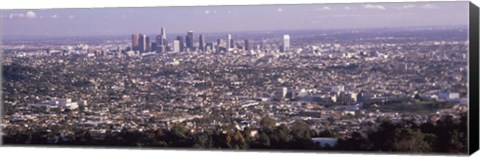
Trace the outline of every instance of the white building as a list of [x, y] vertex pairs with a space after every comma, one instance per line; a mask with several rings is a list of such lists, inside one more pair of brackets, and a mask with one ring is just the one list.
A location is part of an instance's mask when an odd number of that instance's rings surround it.
[[290, 47], [290, 36], [287, 34], [286, 33], [283, 37], [283, 44], [282, 51], [285, 52], [289, 51]]
[[442, 100], [448, 99], [446, 100], [459, 99], [460, 97], [460, 93], [456, 92], [441, 92], [439, 93], [438, 93], [437, 97], [440, 99], [444, 99]]
[[231, 34], [228, 34], [227, 37], [227, 45], [226, 49], [227, 47], [227, 52], [230, 51], [231, 51], [232, 45], [234, 43], [230, 42], [232, 41], [232, 37]]
[[174, 40], [173, 43], [173, 52], [180, 52], [180, 41], [178, 40]]
[[49, 100], [38, 103], [29, 104], [29, 106], [36, 107], [47, 107], [54, 108], [65, 107], [71, 109], [77, 109], [79, 105], [78, 104], [77, 102], [72, 102], [71, 99], [65, 98], [67, 99], [59, 99]]

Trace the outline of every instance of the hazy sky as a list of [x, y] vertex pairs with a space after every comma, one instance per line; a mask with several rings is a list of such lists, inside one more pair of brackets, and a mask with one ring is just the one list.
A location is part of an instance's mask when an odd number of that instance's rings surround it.
[[468, 2], [462, 1], [460, 2], [432, 2], [398, 3], [362, 3], [342, 4], [276, 5], [240, 6], [215, 6], [137, 8], [111, 8], [77, 9], [26, 10], [1, 10], [1, 16], [2, 34], [9, 36], [79, 36], [106, 35], [124, 35], [136, 32], [151, 34], [159, 34], [161, 27], [165, 27], [168, 33], [183, 33], [189, 30], [197, 32], [219, 32], [265, 30], [310, 29], [351, 28], [382, 27], [412, 26], [449, 25], [468, 25]]

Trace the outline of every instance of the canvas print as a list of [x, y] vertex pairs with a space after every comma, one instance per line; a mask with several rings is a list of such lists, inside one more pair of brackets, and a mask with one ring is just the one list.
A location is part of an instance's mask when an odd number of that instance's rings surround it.
[[245, 150], [343, 152], [431, 153], [468, 154], [467, 113], [469, 109], [468, 89], [469, 25], [468, 1], [445, 2], [371, 3], [220, 6], [113, 8], [20, 10], [1, 10], [2, 76], [2, 144], [16, 146], [62, 146], [71, 147], [218, 150]]

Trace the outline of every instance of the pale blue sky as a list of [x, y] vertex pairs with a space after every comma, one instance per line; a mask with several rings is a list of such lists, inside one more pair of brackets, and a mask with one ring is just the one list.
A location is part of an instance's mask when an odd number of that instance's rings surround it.
[[165, 27], [168, 33], [183, 33], [189, 30], [197, 32], [259, 31], [268, 30], [292, 30], [315, 29], [350, 28], [391, 27], [414, 26], [451, 25], [468, 25], [468, 2], [461, 1], [459, 2], [432, 2], [400, 3], [363, 3], [341, 4], [319, 4], [240, 6], [222, 6], [170, 7], [128, 8], [62, 9], [40, 10], [1, 10], [1, 16], [2, 34], [6, 36], [81, 36], [104, 35], [126, 35], [135, 32], [140, 32], [150, 34], [158, 34], [161, 27]]

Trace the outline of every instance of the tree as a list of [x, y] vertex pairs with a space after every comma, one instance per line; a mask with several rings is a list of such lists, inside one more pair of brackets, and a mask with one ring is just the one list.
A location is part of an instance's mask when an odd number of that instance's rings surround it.
[[468, 148], [467, 141], [468, 143], [467, 132], [467, 125], [466, 120], [467, 122], [466, 114], [462, 114], [461, 118], [459, 120], [455, 120], [450, 116], [446, 116], [437, 121], [436, 126], [434, 133], [437, 137], [436, 151], [441, 152], [449, 152], [462, 153], [466, 153]]
[[242, 134], [238, 129], [234, 134], [232, 139], [231, 143], [233, 147], [233, 148], [238, 149], [247, 149], [248, 147], [248, 145], [245, 140]]
[[203, 149], [208, 148], [212, 148], [213, 146], [212, 140], [209, 134], [207, 133], [199, 133], [201, 134], [197, 134], [194, 140], [194, 142], [193, 147], [195, 148], [199, 148]]
[[309, 125], [302, 121], [295, 121], [293, 124], [291, 132], [293, 137], [296, 139], [306, 140], [310, 140], [311, 138], [312, 132]]
[[281, 125], [276, 127], [272, 133], [271, 132], [270, 137], [272, 144], [272, 145], [274, 148], [283, 149], [290, 148], [290, 143], [292, 139], [292, 135], [290, 133], [290, 129], [289, 131], [288, 127], [284, 124]]
[[260, 148], [269, 148], [271, 145], [270, 139], [268, 135], [266, 133], [262, 132], [260, 135], [258, 140], [260, 145]]
[[336, 136], [335, 133], [330, 130], [325, 130], [321, 132], [320, 132], [319, 136], [322, 137], [335, 137]]
[[301, 121], [295, 121], [293, 124], [291, 131], [291, 134], [293, 138], [292, 141], [293, 148], [300, 149], [308, 149], [313, 147], [314, 146], [312, 143], [311, 139], [312, 131], [309, 126], [305, 122]]
[[419, 129], [401, 128], [396, 130], [395, 129], [395, 134], [393, 148], [394, 151], [411, 152], [430, 152], [432, 149], [429, 144], [425, 141], [425, 136]]
[[269, 117], [264, 117], [260, 122], [261, 127], [265, 129], [271, 129], [275, 127], [276, 126], [276, 122], [273, 118]]
[[171, 131], [167, 133], [166, 140], [169, 146], [176, 147], [190, 147], [192, 143], [189, 141], [188, 130], [181, 124], [177, 124], [172, 127]]
[[373, 150], [389, 151], [393, 151], [393, 150], [392, 146], [394, 142], [395, 132], [396, 126], [392, 124], [392, 123], [388, 121], [384, 121], [384, 122], [380, 124], [379, 128], [370, 132], [367, 137], [369, 141], [373, 144]]
[[336, 150], [345, 150], [360, 151], [364, 151], [371, 150], [373, 146], [371, 142], [365, 136], [358, 132], [353, 132], [351, 138], [344, 139], [340, 139], [336, 147]]

